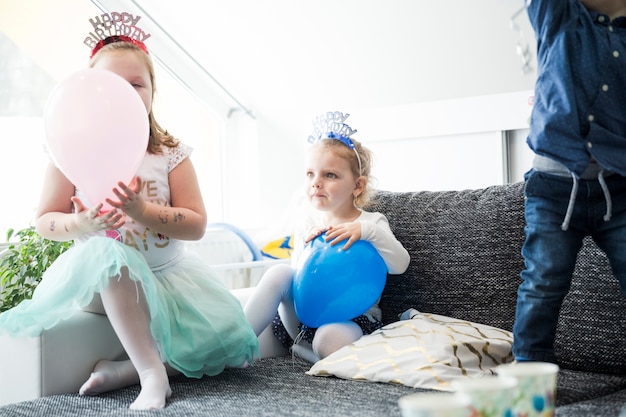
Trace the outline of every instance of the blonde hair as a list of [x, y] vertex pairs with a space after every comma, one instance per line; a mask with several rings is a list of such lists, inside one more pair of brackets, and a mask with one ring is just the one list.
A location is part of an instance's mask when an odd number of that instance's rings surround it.
[[[354, 145], [354, 149], [349, 147], [341, 141], [332, 139], [326, 139], [320, 140], [313, 146], [319, 146], [326, 150], [329, 150], [338, 156], [345, 159], [349, 162], [351, 170], [355, 178], [362, 176], [367, 179], [366, 186], [360, 194], [354, 198], [354, 206], [362, 209], [367, 207], [370, 203], [372, 187], [371, 186], [371, 169], [373, 161], [373, 156], [372, 152], [358, 141], [351, 138], [351, 140]], [[357, 152], [361, 163], [361, 169], [359, 172], [359, 161], [356, 154]]]
[[[136, 45], [130, 42], [118, 41], [103, 46], [89, 61], [89, 67], [92, 68], [98, 61], [101, 56], [108, 53], [116, 51], [130, 51], [136, 53], [142, 60], [148, 70], [152, 87], [152, 100], [153, 102], [156, 90], [154, 66], [152, 60], [149, 55]], [[166, 130], [162, 128], [156, 120], [151, 108], [148, 114], [149, 124], [149, 139], [147, 149], [148, 153], [155, 154], [162, 152], [161, 145], [169, 147], [176, 147], [180, 142]]]

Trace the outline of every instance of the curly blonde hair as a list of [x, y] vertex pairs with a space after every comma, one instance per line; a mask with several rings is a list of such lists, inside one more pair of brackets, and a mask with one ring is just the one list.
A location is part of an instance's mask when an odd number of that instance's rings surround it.
[[[115, 51], [131, 51], [137, 54], [145, 64], [148, 70], [152, 87], [152, 100], [154, 100], [156, 90], [154, 66], [152, 60], [149, 55], [136, 45], [130, 42], [118, 41], [103, 46], [89, 61], [89, 67], [92, 69], [102, 55]], [[174, 147], [178, 146], [179, 141], [166, 130], [159, 125], [154, 116], [152, 108], [148, 114], [149, 124], [149, 140], [147, 148], [148, 153], [157, 154], [162, 152], [161, 146]]]
[[[373, 154], [368, 148], [364, 146], [358, 141], [354, 139], [350, 139], [354, 145], [354, 150], [339, 140], [325, 139], [316, 143], [324, 149], [332, 151], [336, 155], [347, 160], [349, 162], [351, 170], [355, 178], [363, 176], [367, 181], [366, 186], [360, 194], [354, 198], [354, 206], [362, 209], [367, 207], [371, 202], [372, 187], [371, 182], [372, 178], [371, 173], [371, 169], [373, 162]], [[359, 161], [356, 154], [357, 152], [361, 162], [360, 172], [359, 169]]]

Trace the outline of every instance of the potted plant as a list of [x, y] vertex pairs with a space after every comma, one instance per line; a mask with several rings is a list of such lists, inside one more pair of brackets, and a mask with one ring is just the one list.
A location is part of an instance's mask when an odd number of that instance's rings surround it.
[[[36, 231], [33, 226], [16, 231], [9, 228], [6, 236], [7, 248], [0, 255], [0, 313], [17, 305], [23, 300], [31, 298], [34, 290], [40, 282], [43, 273], [57, 257], [71, 247], [72, 242], [57, 242], [42, 238]], [[18, 238], [17, 242], [10, 242], [13, 237]]]

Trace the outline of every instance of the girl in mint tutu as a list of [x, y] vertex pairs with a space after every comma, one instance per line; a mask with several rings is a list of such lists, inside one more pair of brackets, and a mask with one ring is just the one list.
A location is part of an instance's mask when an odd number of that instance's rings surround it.
[[140, 41], [124, 36], [112, 36], [100, 41], [93, 50], [90, 67], [109, 70], [125, 78], [142, 98], [150, 124], [150, 134], [147, 152], [136, 177], [128, 184], [120, 182], [114, 192], [116, 199], [105, 200], [113, 209], [103, 214], [103, 202], [89, 202], [51, 161], [48, 168], [36, 220], [37, 231], [46, 238], [58, 241], [74, 241], [75, 245], [61, 256], [46, 272], [32, 299], [0, 315], [0, 332], [16, 335], [36, 335], [70, 316], [76, 308], [107, 315], [129, 358], [122, 362], [100, 361], [80, 390], [80, 394], [93, 395], [139, 383], [142, 391], [129, 408], [136, 409], [162, 409], [171, 393], [168, 376], [180, 373], [195, 378], [219, 374], [224, 368], [245, 366], [258, 356], [258, 340], [246, 319], [238, 301], [199, 258], [185, 251], [183, 240], [198, 240], [204, 235], [207, 218], [196, 175], [189, 157], [191, 149], [175, 139], [156, 122], [152, 112], [154, 89], [154, 69], [146, 48]]

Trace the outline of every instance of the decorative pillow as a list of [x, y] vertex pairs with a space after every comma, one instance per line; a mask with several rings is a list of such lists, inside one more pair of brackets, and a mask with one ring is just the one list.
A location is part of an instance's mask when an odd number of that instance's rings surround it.
[[408, 320], [402, 320], [388, 325], [339, 350], [314, 364], [306, 374], [317, 376], [334, 376], [345, 379], [374, 381], [400, 384], [418, 388], [441, 390], [446, 391], [451, 390], [450, 382], [454, 379], [465, 377], [474, 377], [494, 373], [493, 368], [502, 363], [512, 362], [512, 333], [498, 328], [439, 315], [422, 313], [413, 310], [415, 314]]

